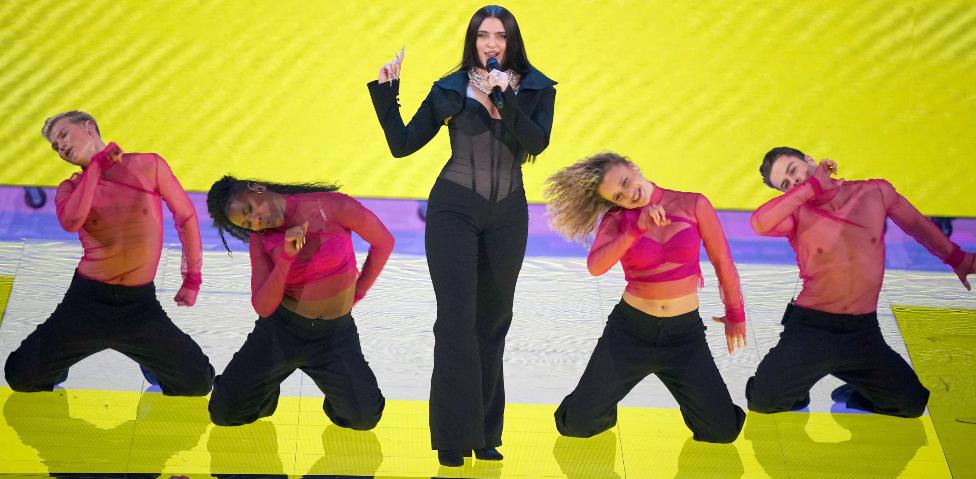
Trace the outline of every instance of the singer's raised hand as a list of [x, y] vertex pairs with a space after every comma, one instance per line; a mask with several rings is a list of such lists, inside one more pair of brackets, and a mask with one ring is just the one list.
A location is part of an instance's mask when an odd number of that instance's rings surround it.
[[379, 72], [377, 81], [382, 84], [398, 79], [400, 75], [403, 60], [405, 53], [405, 49], [401, 48], [400, 52], [396, 54], [392, 61], [383, 65]]

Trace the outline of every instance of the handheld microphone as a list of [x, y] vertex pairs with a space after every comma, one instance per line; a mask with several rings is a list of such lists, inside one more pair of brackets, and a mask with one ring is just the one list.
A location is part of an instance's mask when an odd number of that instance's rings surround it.
[[[502, 110], [504, 107], [504, 97], [499, 86], [494, 86], [490, 94], [490, 98], [495, 105], [497, 109]], [[487, 70], [490, 72], [494, 70], [500, 70], [499, 64], [496, 58], [492, 56], [487, 58], [486, 65]]]

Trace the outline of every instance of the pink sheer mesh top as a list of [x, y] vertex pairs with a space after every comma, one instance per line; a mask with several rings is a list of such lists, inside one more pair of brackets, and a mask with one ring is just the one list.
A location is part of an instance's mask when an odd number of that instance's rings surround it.
[[[353, 198], [339, 192], [319, 192], [288, 195], [283, 227], [251, 233], [249, 246], [252, 269], [252, 303], [255, 310], [261, 317], [268, 317], [275, 311], [285, 295], [297, 301], [321, 301], [331, 298], [355, 285], [354, 302], [361, 300], [377, 278], [393, 250], [394, 238], [374, 214]], [[304, 224], [307, 220], [308, 226], [303, 247], [296, 256], [289, 256], [284, 249], [285, 231], [290, 227]], [[360, 274], [358, 270], [350, 232], [354, 232], [371, 245]]]
[[611, 208], [604, 216], [599, 226], [587, 260], [588, 270], [595, 275], [603, 274], [620, 260], [627, 282], [626, 292], [638, 297], [653, 300], [673, 299], [693, 293], [704, 284], [700, 268], [700, 250], [703, 242], [708, 257], [716, 271], [727, 318], [733, 322], [745, 322], [744, 305], [737, 272], [722, 227], [712, 206], [706, 197], [697, 193], [681, 192], [655, 187], [649, 204], [660, 204], [672, 223], [663, 227], [653, 226], [642, 234], [637, 222], [642, 209]]
[[[95, 156], [83, 171], [60, 183], [56, 195], [56, 210], [59, 221], [65, 230], [78, 233], [84, 252], [77, 269], [83, 277], [107, 283], [133, 286], [150, 283], [155, 276], [161, 253], [163, 239], [161, 199], [172, 213], [178, 235], [182, 244], [182, 262], [183, 288], [199, 291], [201, 281], [202, 247], [196, 211], [188, 196], [163, 158], [153, 153], [124, 153], [115, 143], [111, 143]], [[114, 162], [113, 157], [119, 155], [121, 159]]]
[[[845, 181], [835, 188], [839, 181], [812, 175], [806, 182], [765, 203], [754, 212], [751, 222], [756, 233], [767, 236], [785, 236], [795, 251], [803, 286], [795, 304], [835, 314], [864, 314], [876, 311], [885, 265], [884, 226], [887, 217], [944, 262], [956, 268], [966, 257], [956, 244], [950, 241], [937, 226], [925, 217], [886, 180]], [[827, 190], [823, 184], [827, 181], [833, 182]]]

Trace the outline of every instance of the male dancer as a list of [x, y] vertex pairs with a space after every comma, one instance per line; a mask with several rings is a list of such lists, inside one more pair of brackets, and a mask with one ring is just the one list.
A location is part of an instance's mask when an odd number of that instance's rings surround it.
[[164, 159], [153, 153], [125, 153], [114, 143], [105, 146], [94, 118], [78, 110], [53, 116], [45, 122], [41, 132], [61, 158], [83, 170], [58, 185], [55, 210], [63, 229], [78, 233], [85, 252], [62, 302], [47, 320], [38, 326], [8, 358], [5, 367], [6, 380], [13, 391], [49, 391], [66, 379], [69, 367], [88, 356], [110, 347], [139, 363], [147, 380], [167, 395], [205, 396], [212, 387], [214, 370], [199, 346], [170, 320], [157, 299], [153, 282], [162, 249], [162, 198], [172, 212], [183, 248], [182, 263], [183, 284], [173, 300], [180, 306], [193, 306], [201, 284], [202, 247], [195, 208]]
[[788, 306], [783, 321], [785, 328], [778, 343], [764, 358], [745, 389], [750, 411], [769, 413], [805, 408], [812, 385], [829, 373], [846, 382], [832, 392], [832, 398], [850, 408], [903, 417], [919, 417], [923, 412], [930, 394], [907, 362], [884, 342], [877, 321], [877, 303], [884, 274], [885, 254], [883, 237], [886, 218], [892, 218], [893, 222], [953, 269], [967, 290], [971, 289], [966, 275], [976, 273], [974, 254], [964, 252], [885, 180], [846, 181], [830, 177], [837, 169], [835, 162], [825, 159], [818, 164], [799, 150], [778, 146], [767, 153], [759, 170], [766, 184], [785, 193], [758, 208], [750, 220], [755, 231], [764, 236], [786, 236], [796, 253], [803, 286], [799, 296]]

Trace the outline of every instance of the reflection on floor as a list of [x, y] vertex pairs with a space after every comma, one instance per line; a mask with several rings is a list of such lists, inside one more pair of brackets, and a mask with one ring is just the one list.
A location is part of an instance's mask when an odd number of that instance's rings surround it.
[[390, 401], [384, 419], [374, 431], [351, 431], [329, 424], [321, 410], [321, 403], [303, 398], [283, 398], [274, 417], [234, 429], [209, 425], [204, 398], [168, 398], [154, 392], [90, 391], [59, 390], [49, 393], [13, 393], [2, 387], [3, 422], [0, 426], [0, 448], [5, 454], [3, 469], [10, 474], [122, 472], [168, 476], [254, 474], [277, 476], [321, 475], [425, 477], [623, 478], [628, 477], [732, 478], [747, 477], [950, 477], [929, 417], [909, 420], [862, 414], [794, 413], [749, 416], [743, 436], [733, 444], [722, 445], [693, 442], [676, 409], [623, 408], [616, 428], [590, 439], [560, 438], [552, 424], [553, 406], [511, 404], [508, 410], [503, 463], [470, 460], [458, 469], [438, 468], [428, 447], [426, 403], [422, 401]]

